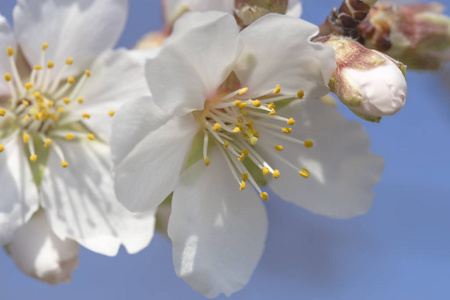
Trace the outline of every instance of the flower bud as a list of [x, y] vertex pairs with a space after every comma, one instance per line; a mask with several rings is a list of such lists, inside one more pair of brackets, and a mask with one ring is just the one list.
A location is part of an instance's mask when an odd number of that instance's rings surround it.
[[390, 56], [403, 62], [411, 69], [433, 70], [438, 69], [442, 66], [442, 63], [450, 60], [450, 19], [442, 14], [444, 8], [441, 4], [435, 3], [426, 3], [403, 5], [396, 5], [392, 3], [380, 2], [373, 7], [368, 15], [358, 27], [359, 32], [364, 41], [366, 47], [382, 51]]
[[239, 24], [243, 27], [248, 26], [258, 19], [265, 15], [269, 13], [274, 13], [285, 14], [287, 10], [288, 6], [288, 0], [235, 0], [235, 16]]
[[339, 36], [330, 36], [318, 39], [318, 40], [334, 48], [337, 67], [330, 80], [329, 84], [331, 91], [337, 95], [341, 102], [345, 104], [352, 112], [363, 119], [373, 122], [379, 122], [383, 116], [388, 116], [397, 113], [404, 105], [407, 93], [407, 88], [405, 76], [405, 66], [386, 55], [377, 51], [368, 49], [357, 42], [351, 39]]

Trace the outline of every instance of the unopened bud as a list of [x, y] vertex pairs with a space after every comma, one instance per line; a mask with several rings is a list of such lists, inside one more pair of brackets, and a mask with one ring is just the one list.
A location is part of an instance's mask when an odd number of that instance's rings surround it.
[[396, 5], [392, 3], [383, 2], [379, 2], [372, 8], [370, 12], [364, 20], [358, 27], [359, 32], [364, 41], [365, 46], [374, 49], [384, 52], [390, 56], [403, 62], [411, 69], [433, 70], [441, 67], [442, 63], [450, 60], [450, 19], [442, 14], [444, 7], [438, 3], [426, 3], [403, 5]]
[[383, 116], [388, 116], [397, 113], [404, 105], [407, 93], [407, 88], [405, 76], [405, 66], [386, 55], [374, 50], [367, 49], [357, 42], [351, 39], [339, 36], [330, 36], [318, 39], [318, 40], [334, 48], [337, 67], [331, 78], [329, 85], [332, 92], [336, 94], [342, 103], [344, 103], [350, 110], [363, 119], [373, 122], [379, 122]]
[[162, 31], [157, 31], [151, 32], [142, 37], [136, 44], [133, 48], [138, 50], [153, 49], [159, 48], [164, 42], [165, 40], [168, 36], [168, 32], [164, 30], [160, 30]]
[[269, 13], [274, 13], [285, 14], [287, 10], [288, 6], [288, 0], [235, 0], [235, 16], [239, 24], [243, 27], [248, 26], [258, 19], [265, 15]]

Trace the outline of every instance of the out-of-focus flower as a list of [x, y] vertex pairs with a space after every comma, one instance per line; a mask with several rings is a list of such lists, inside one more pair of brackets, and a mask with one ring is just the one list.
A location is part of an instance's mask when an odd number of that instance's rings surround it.
[[299, 17], [301, 14], [302, 8], [299, 0], [222, 0], [162, 0], [162, 4], [164, 16], [164, 21], [167, 27], [172, 27], [172, 24], [184, 13], [190, 11], [206, 12], [212, 10], [225, 12], [235, 15], [239, 24], [244, 27], [249, 25], [264, 15], [271, 13], [280, 13], [295, 17]]
[[371, 10], [369, 14], [366, 18], [358, 27], [358, 31], [363, 38], [365, 46], [381, 51], [406, 64], [410, 69], [429, 70], [439, 69], [443, 63], [450, 60], [450, 18], [442, 14], [444, 7], [438, 3], [426, 3], [402, 5], [386, 2], [378, 2]]
[[263, 201], [268, 199], [268, 193], [260, 189], [265, 183], [283, 199], [322, 215], [338, 218], [347, 218], [366, 213], [374, 197], [370, 187], [379, 182], [384, 160], [370, 152], [369, 139], [360, 123], [346, 121], [335, 108], [316, 99], [328, 92], [327, 84], [335, 68], [334, 53], [329, 46], [309, 41], [318, 31], [317, 27], [299, 19], [276, 14], [266, 15], [242, 31], [231, 15], [219, 12], [186, 13], [175, 23], [174, 30], [156, 57], [147, 62], [147, 79], [153, 98], [145, 97], [126, 104], [118, 113], [114, 122], [111, 142], [116, 175], [115, 186], [118, 199], [132, 211], [155, 210], [169, 194], [173, 192], [168, 232], [173, 244], [173, 253], [176, 272], [197, 291], [209, 297], [214, 297], [221, 293], [229, 295], [243, 287], [248, 281], [263, 251], [267, 224]]
[[18, 230], [13, 239], [7, 246], [9, 252], [21, 271], [30, 276], [51, 284], [56, 284], [70, 281], [72, 270], [78, 266], [79, 245], [75, 241], [68, 239], [62, 240], [55, 235], [50, 227], [43, 211], [38, 211], [25, 225]]
[[333, 74], [329, 85], [331, 89], [338, 97], [350, 110], [363, 119], [374, 122], [379, 122], [383, 116], [389, 116], [398, 112], [403, 106], [405, 102], [407, 93], [407, 87], [405, 75], [406, 70], [405, 66], [386, 55], [377, 51], [368, 49], [352, 39], [340, 36], [330, 36], [317, 39], [334, 48], [335, 53], [337, 68]]
[[[2, 194], [0, 209], [0, 246], [10, 243], [10, 249], [14, 258], [23, 257], [24, 253], [15, 253], [20, 247], [14, 245], [31, 244], [33, 240], [25, 241], [32, 229], [26, 224], [40, 206], [45, 211], [32, 218], [43, 219], [44, 212], [54, 236], [50, 233], [48, 228], [35, 229], [43, 240], [45, 235], [56, 245], [64, 245], [71, 239], [93, 251], [107, 255], [115, 255], [122, 244], [131, 253], [137, 252], [147, 245], [151, 239], [154, 220], [152, 213], [135, 215], [128, 212], [115, 198], [110, 167], [108, 140], [112, 118], [116, 110], [129, 98], [149, 94], [144, 77], [145, 57], [125, 50], [111, 51], [119, 37], [126, 20], [128, 2], [124, 0], [110, 0], [90, 2], [71, 0], [60, 1], [44, 0], [40, 1], [20, 0], [14, 10], [14, 33], [10, 28], [5, 19], [0, 16], [0, 41], [4, 48], [0, 53], [0, 71], [5, 77], [0, 83], [0, 179]], [[51, 253], [52, 247], [30, 246], [29, 261], [33, 255], [39, 255], [32, 271], [20, 261], [16, 261], [22, 270], [42, 280], [49, 280], [53, 283], [66, 280], [69, 276], [47, 276], [47, 271], [65, 259], [64, 248], [53, 249], [59, 254]], [[34, 225], [46, 223], [42, 221], [35, 221]], [[70, 252], [70, 260], [75, 252]]]

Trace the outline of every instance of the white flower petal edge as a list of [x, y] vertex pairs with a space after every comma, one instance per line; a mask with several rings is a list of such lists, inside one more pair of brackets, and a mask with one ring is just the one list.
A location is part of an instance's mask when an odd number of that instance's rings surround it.
[[168, 233], [173, 243], [173, 256], [175, 268], [177, 275], [185, 280], [195, 290], [210, 298], [217, 297], [221, 292], [228, 296], [244, 287], [249, 280], [263, 252], [267, 228], [267, 219], [264, 206], [258, 196], [250, 189], [242, 191], [230, 188], [235, 182], [224, 160], [216, 148], [211, 158], [211, 164], [207, 168], [202, 161], [196, 163], [183, 173], [180, 182], [175, 188], [172, 203], [172, 211], [169, 221]]
[[87, 68], [95, 57], [114, 46], [118, 40], [125, 25], [128, 9], [128, 0], [104, 0], [100, 1], [84, 0], [19, 0], [13, 12], [14, 22], [14, 31], [26, 58], [32, 65], [40, 65], [42, 43], [48, 42], [47, 54], [55, 63], [55, 70], [52, 72], [53, 76], [57, 74], [57, 70], [62, 67], [61, 63], [71, 56], [77, 63], [69, 70], [75, 75]]
[[47, 222], [44, 211], [38, 211], [25, 226], [21, 228], [15, 236], [13, 241], [7, 245], [13, 259], [20, 270], [26, 274], [39, 280], [52, 284], [64, 283], [71, 280], [71, 273], [78, 265], [79, 244], [71, 240], [61, 240], [53, 233]]
[[195, 135], [199, 129], [198, 125], [191, 114], [181, 117], [172, 117], [153, 104], [152, 99], [148, 97], [144, 97], [125, 104], [114, 118], [113, 131], [111, 142], [112, 155], [115, 168], [115, 190], [118, 198], [130, 211], [139, 211], [156, 210], [157, 206], [173, 191], [180, 174], [186, 162]]
[[86, 82], [80, 93], [84, 97], [83, 105], [79, 105], [70, 112], [72, 119], [80, 119], [84, 112], [93, 117], [83, 120], [86, 125], [95, 129], [95, 134], [104, 140], [109, 140], [111, 132], [113, 118], [110, 117], [127, 101], [143, 95], [150, 95], [144, 72], [144, 68], [147, 54], [143, 52], [133, 51], [128, 51], [124, 49], [106, 52], [96, 59], [90, 70], [92, 75]]
[[48, 217], [50, 225], [57, 236], [62, 239], [71, 238], [92, 251], [111, 256], [116, 255], [122, 243], [129, 253], [135, 253], [147, 246], [153, 236], [154, 220], [154, 212], [135, 214], [128, 212], [116, 199], [114, 194], [112, 177], [110, 172], [109, 149], [105, 144], [97, 142], [85, 143], [67, 142], [59, 142], [62, 151], [71, 165], [66, 168], [61, 168], [60, 161], [53, 148], [49, 156], [47, 168], [41, 186], [41, 193], [42, 205]]
[[[318, 100], [305, 100], [307, 101], [294, 103], [282, 109], [290, 112], [298, 122], [293, 126], [292, 137], [297, 138], [314, 140], [314, 147], [307, 149], [300, 145], [286, 147], [282, 154], [288, 161], [306, 168], [310, 174], [308, 179], [301, 178], [296, 171], [289, 167], [281, 160], [272, 157], [272, 161], [279, 168], [283, 178], [269, 182], [269, 186], [280, 198], [298, 205], [315, 213], [335, 218], [349, 218], [366, 213], [370, 208], [375, 195], [371, 188], [379, 182], [384, 166], [384, 159], [370, 152], [370, 138], [361, 123], [357, 121], [348, 121], [333, 107]], [[283, 140], [278, 141], [285, 144]]]
[[14, 149], [10, 151], [5, 150], [0, 156], [0, 181], [2, 185], [2, 195], [0, 201], [0, 246], [4, 245], [12, 240], [18, 229], [26, 223], [37, 209], [39, 200], [38, 191], [34, 182], [26, 155], [21, 143], [21, 138], [17, 136], [5, 145], [5, 149]]
[[288, 7], [286, 13], [286, 15], [298, 18], [301, 16], [302, 12], [302, 5], [301, 1], [297, 0], [289, 0], [288, 3]]
[[203, 12], [212, 10], [226, 12], [233, 15], [234, 7], [234, 0], [176, 0], [163, 0], [162, 3], [164, 22], [167, 25], [171, 24], [181, 11], [187, 10], [188, 11], [196, 11]]
[[[6, 19], [0, 14], [0, 45], [6, 47], [10, 46], [15, 48], [16, 46], [14, 35]], [[4, 73], [11, 72], [10, 69], [9, 57], [6, 51], [0, 51], [0, 70]], [[0, 95], [9, 95], [10, 91], [6, 82], [2, 79], [0, 82]]]
[[[244, 52], [240, 57], [235, 71], [242, 84], [250, 89], [247, 97], [257, 97], [270, 91], [278, 84], [282, 87], [283, 93], [294, 94], [301, 88], [305, 93], [305, 97], [320, 97], [329, 92], [328, 83], [330, 78], [336, 67], [333, 48], [322, 44], [309, 41], [318, 31], [318, 27], [304, 20], [277, 14], [267, 14], [242, 31], [240, 35], [244, 43]], [[318, 84], [323, 81], [322, 85]]]
[[[158, 58], [147, 62], [146, 71], [148, 83], [156, 104], [172, 115], [182, 115], [192, 111], [203, 109], [205, 98], [213, 97], [217, 87], [225, 80], [241, 50], [241, 44], [238, 38], [239, 29], [234, 19], [231, 15], [219, 12], [199, 13], [185, 13], [176, 23], [171, 37], [162, 48]], [[159, 78], [167, 78], [163, 82]]]

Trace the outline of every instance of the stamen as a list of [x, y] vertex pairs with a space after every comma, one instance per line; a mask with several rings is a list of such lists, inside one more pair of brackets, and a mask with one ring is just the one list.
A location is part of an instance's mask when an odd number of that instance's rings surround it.
[[84, 102], [84, 98], [83, 97], [79, 97], [77, 100], [78, 103], [81, 104]]
[[47, 148], [51, 145], [52, 140], [47, 138], [45, 141], [44, 147]]
[[266, 192], [262, 192], [261, 194], [260, 192], [260, 197], [265, 201], [269, 200], [267, 199], [269, 198], [267, 193]]
[[87, 113], [83, 113], [82, 116], [83, 118], [90, 119], [90, 115]]
[[95, 140], [95, 135], [91, 133], [88, 133], [87, 136], [89, 140]]
[[53, 148], [55, 151], [61, 162], [61, 166], [64, 168], [66, 168], [68, 167], [68, 163], [65, 159], [63, 152], [59, 145], [55, 142], [53, 144]]
[[[62, 78], [68, 67], [68, 66], [72, 65], [73, 61], [73, 58], [68, 58], [70, 59], [67, 59], [66, 63], [61, 69], [53, 82], [53, 83], [51, 86], [49, 93], [52, 94], [55, 92]], [[61, 91], [64, 87], [64, 86], [59, 90]], [[68, 85], [67, 90], [70, 86], [70, 83], [69, 86]], [[69, 84], [67, 82], [65, 86]], [[59, 97], [54, 97], [57, 98]]]
[[280, 85], [278, 83], [273, 91], [273, 94], [276, 94], [280, 93], [281, 89]]
[[304, 91], [302, 90], [300, 90], [297, 94], [298, 99], [303, 99], [304, 95]]
[[77, 84], [72, 92], [69, 97], [73, 99], [79, 96], [79, 94], [85, 83], [86, 79], [90, 77], [91, 75], [90, 70], [85, 70], [85, 72], [84, 74]]
[[108, 112], [108, 115], [112, 117], [115, 115], [115, 111], [112, 110]]
[[54, 62], [52, 61], [48, 61], [47, 65], [47, 69], [45, 70], [44, 81], [42, 87], [42, 91], [47, 91], [49, 83], [51, 70], [52, 69], [54, 68]]
[[300, 175], [305, 178], [308, 178], [310, 175], [310, 173], [307, 169], [303, 168], [298, 172], [299, 174]]
[[14, 50], [12, 47], [8, 47], [7, 49], [7, 53], [9, 57], [10, 67], [11, 67], [12, 75], [21, 95], [24, 95], [25, 91], [23, 87], [23, 84], [18, 72], [17, 67], [15, 61], [14, 54]]
[[203, 151], [203, 156], [205, 163], [206, 166], [209, 166], [210, 162], [210, 160], [208, 156], [207, 155], [208, 146], [209, 138], [209, 134], [204, 129], [204, 134]]
[[0, 116], [2, 116], [2, 117], [6, 115], [6, 110], [2, 109], [0, 109]]
[[304, 142], [304, 147], [306, 148], [310, 148], [314, 146], [314, 142], [309, 140], [308, 140]]
[[1, 143], [0, 146], [0, 153], [4, 151], [4, 147]]
[[278, 170], [274, 170], [273, 174], [272, 174], [275, 179], [279, 178], [280, 176], [280, 171]]
[[30, 137], [28, 134], [24, 133], [23, 136], [23, 141], [26, 145], [29, 141]]

